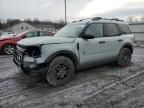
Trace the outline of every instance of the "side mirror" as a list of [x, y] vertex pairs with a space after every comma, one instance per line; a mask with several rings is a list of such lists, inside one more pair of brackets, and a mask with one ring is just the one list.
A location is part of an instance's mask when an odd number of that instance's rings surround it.
[[96, 37], [94, 35], [86, 34], [81, 36], [83, 37], [81, 38], [86, 39], [94, 39]]

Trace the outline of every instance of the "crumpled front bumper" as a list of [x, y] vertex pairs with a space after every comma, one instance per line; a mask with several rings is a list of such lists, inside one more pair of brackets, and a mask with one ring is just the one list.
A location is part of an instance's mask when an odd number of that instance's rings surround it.
[[29, 76], [34, 77], [41, 77], [45, 75], [48, 69], [46, 64], [42, 63], [44, 64], [39, 64], [32, 62], [20, 62], [15, 58], [13, 58], [14, 63], [15, 63], [22, 72]]

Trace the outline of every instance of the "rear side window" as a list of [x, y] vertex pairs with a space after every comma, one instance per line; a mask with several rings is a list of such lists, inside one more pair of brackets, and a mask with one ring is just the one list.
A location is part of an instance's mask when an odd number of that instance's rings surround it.
[[48, 32], [40, 31], [40, 36], [48, 36]]
[[131, 32], [129, 26], [126, 24], [118, 24], [120, 29], [123, 34], [130, 34]]
[[117, 24], [105, 24], [106, 37], [116, 36], [119, 35], [119, 31], [116, 25]]
[[29, 32], [27, 33], [26, 34], [27, 38], [31, 37], [35, 37], [38, 36], [37, 32]]
[[103, 24], [92, 24], [86, 29], [85, 34], [96, 36], [94, 37], [96, 38], [103, 37]]

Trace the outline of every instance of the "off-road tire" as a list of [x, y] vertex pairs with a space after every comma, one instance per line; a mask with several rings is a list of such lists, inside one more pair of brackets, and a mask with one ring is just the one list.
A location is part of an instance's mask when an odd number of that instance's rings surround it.
[[128, 66], [131, 60], [131, 57], [132, 53], [130, 49], [128, 48], [122, 48], [120, 52], [117, 60], [117, 64], [121, 67], [125, 67]]
[[54, 58], [49, 65], [48, 70], [46, 74], [46, 80], [50, 85], [55, 87], [64, 85], [65, 84], [69, 82], [74, 76], [75, 67], [74, 64], [71, 59], [68, 58], [63, 56], [59, 56], [55, 58]]

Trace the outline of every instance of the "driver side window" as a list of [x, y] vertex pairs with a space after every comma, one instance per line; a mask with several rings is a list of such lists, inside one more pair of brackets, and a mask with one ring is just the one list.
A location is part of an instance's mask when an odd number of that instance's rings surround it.
[[95, 36], [95, 38], [103, 37], [103, 24], [92, 24], [86, 29], [85, 34], [87, 35], [91, 35]]

